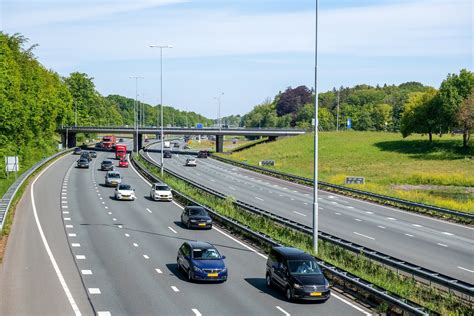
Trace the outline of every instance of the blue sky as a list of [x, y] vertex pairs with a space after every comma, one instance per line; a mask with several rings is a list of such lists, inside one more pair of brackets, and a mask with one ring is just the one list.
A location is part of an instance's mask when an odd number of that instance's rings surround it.
[[[163, 102], [180, 109], [196, 111], [210, 117], [217, 117], [216, 96], [223, 92], [222, 115], [244, 114], [263, 101], [289, 86], [305, 85], [314, 87], [314, 45], [315, 1], [299, 0], [188, 0], [81, 0], [0, 0], [0, 28], [7, 33], [21, 33], [40, 46], [34, 51], [41, 63], [65, 76], [74, 71], [84, 72], [93, 77], [97, 88], [102, 95], [117, 94], [135, 97], [135, 85], [130, 76], [138, 75], [146, 77], [138, 83], [140, 98], [148, 103], [159, 104], [159, 50], [149, 48], [149, 44], [171, 44], [174, 48], [164, 50]], [[407, 81], [417, 81], [437, 87], [448, 73], [458, 72], [462, 68], [472, 69], [473, 37], [473, 9], [471, 0], [321, 0], [319, 20], [319, 70], [318, 91], [325, 91], [335, 87], [366, 83], [374, 85], [397, 84]]]

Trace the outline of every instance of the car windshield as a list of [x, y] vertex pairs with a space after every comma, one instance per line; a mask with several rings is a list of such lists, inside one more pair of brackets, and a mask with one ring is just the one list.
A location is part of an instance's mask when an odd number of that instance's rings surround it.
[[103, 161], [102, 164], [107, 165], [112, 164], [112, 162], [110, 161]]
[[120, 174], [116, 173], [109, 173], [108, 176], [110, 178], [120, 178]]
[[131, 190], [131, 186], [126, 184], [121, 184], [118, 189], [121, 190]]
[[217, 249], [212, 248], [208, 248], [206, 249], [193, 249], [193, 259], [202, 260], [217, 259], [221, 259], [221, 257]]
[[189, 209], [189, 212], [191, 216], [206, 216], [208, 215], [206, 211], [204, 209], [198, 208], [196, 209], [193, 208]]
[[321, 271], [315, 260], [290, 260], [288, 261], [289, 269], [290, 273], [294, 275], [317, 275], [321, 274]]
[[168, 191], [171, 189], [167, 186], [158, 186], [157, 185], [156, 190], [163, 191]]
[[79, 162], [84, 163], [84, 162], [88, 162], [88, 160], [86, 159], [81, 158], [79, 161]]

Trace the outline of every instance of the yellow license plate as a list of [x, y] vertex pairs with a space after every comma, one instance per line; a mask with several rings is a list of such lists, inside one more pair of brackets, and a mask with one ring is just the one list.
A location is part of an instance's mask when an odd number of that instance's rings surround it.
[[200, 223], [197, 225], [202, 226], [206, 226], [206, 224], [204, 223]]
[[312, 292], [311, 291], [310, 296], [320, 296], [323, 294], [320, 292]]
[[208, 275], [206, 276], [211, 277], [218, 277], [218, 273], [208, 273]]

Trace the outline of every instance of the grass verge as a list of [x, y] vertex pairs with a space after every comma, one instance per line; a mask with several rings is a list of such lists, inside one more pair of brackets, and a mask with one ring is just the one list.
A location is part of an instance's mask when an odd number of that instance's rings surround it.
[[[404, 298], [412, 301], [428, 309], [444, 315], [474, 315], [472, 308], [456, 296], [425, 286], [382, 266], [362, 255], [356, 255], [338, 246], [319, 240], [319, 253], [316, 257]], [[233, 219], [255, 231], [265, 234], [279, 243], [302, 249], [313, 254], [310, 236], [277, 224], [270, 220], [258, 215], [241, 210], [236, 208], [231, 199], [222, 200], [199, 190], [172, 176], [165, 174], [163, 180], [174, 189], [191, 197], [201, 204], [211, 208], [221, 214]], [[160, 177], [159, 169], [147, 162], [141, 157], [136, 157], [151, 172], [156, 176]], [[386, 306], [379, 306], [380, 311], [386, 310]]]

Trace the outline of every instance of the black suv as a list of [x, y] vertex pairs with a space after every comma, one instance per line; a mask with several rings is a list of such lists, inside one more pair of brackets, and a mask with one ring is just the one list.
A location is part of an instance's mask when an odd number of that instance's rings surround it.
[[206, 151], [199, 151], [197, 157], [198, 158], [207, 158], [208, 156], [208, 152]]
[[108, 160], [104, 160], [103, 162], [102, 160], [101, 166], [101, 170], [104, 171], [110, 171], [114, 170], [114, 167], [112, 161]]
[[172, 158], [172, 154], [171, 151], [167, 150], [166, 149], [163, 153], [163, 157], [166, 158]]
[[275, 247], [271, 249], [267, 262], [266, 273], [266, 283], [269, 288], [274, 285], [285, 292], [285, 296], [287, 300], [302, 299], [311, 300], [326, 301], [330, 296], [329, 284], [322, 272], [314, 257], [299, 249], [288, 247]]

